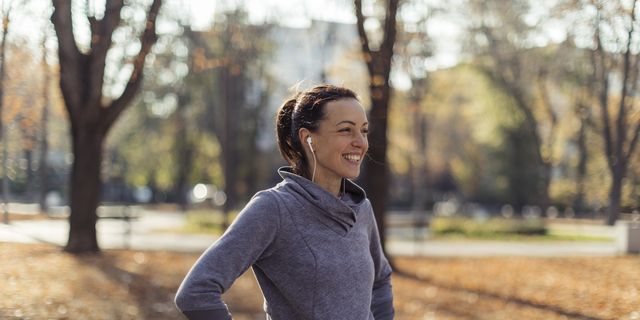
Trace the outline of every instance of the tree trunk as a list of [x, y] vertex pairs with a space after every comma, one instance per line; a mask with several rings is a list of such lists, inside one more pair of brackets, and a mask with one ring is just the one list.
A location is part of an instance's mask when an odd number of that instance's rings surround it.
[[175, 141], [174, 149], [176, 153], [178, 167], [176, 174], [176, 182], [174, 185], [174, 192], [177, 198], [177, 201], [182, 211], [186, 211], [188, 208], [188, 196], [189, 184], [188, 177], [193, 160], [193, 148], [187, 128], [188, 122], [186, 118], [186, 110], [184, 110], [187, 106], [185, 95], [180, 92], [178, 99], [179, 108], [175, 115], [175, 121], [178, 128], [178, 136], [181, 137]]
[[612, 182], [609, 193], [609, 205], [607, 213], [606, 224], [610, 226], [614, 225], [619, 217], [621, 206], [621, 197], [622, 193], [623, 181], [624, 174], [620, 164], [613, 167], [612, 174]]
[[420, 110], [420, 104], [422, 97], [414, 101], [415, 106], [415, 110], [412, 114], [413, 118], [413, 136], [416, 142], [417, 146], [416, 150], [417, 154], [413, 156], [416, 163], [414, 174], [412, 181], [413, 186], [412, 205], [412, 209], [418, 211], [422, 211], [426, 209], [428, 180], [428, 171], [426, 155], [427, 147], [427, 135], [428, 123], [425, 115]]
[[581, 215], [584, 210], [584, 181], [586, 176], [587, 168], [587, 162], [588, 158], [586, 140], [586, 131], [587, 123], [585, 119], [582, 118], [580, 128], [578, 134], [578, 138], [577, 145], [578, 143], [579, 160], [576, 177], [576, 197], [574, 201], [574, 205], [576, 214]]
[[2, 169], [3, 170], [2, 185], [3, 211], [3, 221], [5, 224], [9, 224], [8, 209], [8, 200], [9, 186], [7, 172], [7, 154], [6, 150], [7, 130], [3, 120], [4, 106], [3, 106], [5, 70], [6, 62], [6, 40], [10, 21], [9, 18], [9, 9], [7, 12], [3, 12], [2, 28], [2, 37], [0, 45], [0, 139], [2, 139], [3, 152]]
[[188, 194], [189, 190], [189, 182], [188, 180], [189, 172], [191, 168], [193, 160], [193, 149], [190, 142], [182, 140], [178, 143], [177, 150], [181, 150], [178, 156], [178, 169], [176, 182], [174, 188], [178, 203], [182, 211], [186, 211], [189, 206]]
[[544, 162], [539, 163], [541, 174], [542, 175], [539, 187], [537, 191], [539, 192], [537, 201], [544, 211], [549, 206], [551, 202], [549, 194], [549, 190], [551, 182], [551, 178], [552, 164], [546, 161], [542, 161]]
[[[7, 224], [9, 223], [9, 210], [8, 212], [9, 202], [10, 186], [7, 171], [8, 173], [8, 128], [4, 125], [0, 125], [0, 137], [2, 140], [2, 167], [3, 171], [2, 184], [2, 191], [4, 214], [3, 212], [4, 219], [4, 223]], [[2, 116], [0, 112], [0, 123], [2, 123]]]
[[33, 164], [33, 151], [25, 148], [24, 153], [24, 157], [26, 161], [26, 173], [25, 190], [24, 195], [27, 201], [31, 202], [34, 197], [35, 191], [36, 189], [34, 185], [35, 181], [34, 176], [34, 172], [32, 162]]
[[365, 158], [363, 184], [371, 202], [374, 213], [383, 250], [386, 254], [385, 244], [386, 238], [385, 234], [386, 218], [386, 210], [388, 198], [389, 172], [387, 161], [387, 148], [388, 106], [390, 98], [390, 88], [387, 86], [377, 86], [371, 85], [371, 107], [369, 115], [370, 128], [368, 157]]
[[[234, 131], [235, 122], [231, 121], [232, 117], [232, 94], [235, 88], [235, 78], [231, 74], [228, 66], [221, 71], [221, 78], [224, 82], [223, 103], [222, 108], [224, 121], [222, 131], [222, 137], [224, 150], [223, 161], [224, 188], [226, 196], [226, 200], [223, 206], [223, 216], [222, 227], [225, 231], [229, 225], [229, 212], [234, 205], [236, 200], [235, 193], [235, 187], [236, 181], [235, 172], [236, 165], [235, 160], [236, 148], [235, 141], [231, 141], [236, 137]], [[228, 40], [230, 26], [227, 24], [227, 33], [225, 33], [225, 40]], [[229, 42], [224, 45], [230, 47]]]
[[69, 217], [69, 234], [68, 243], [63, 250], [74, 253], [83, 252], [99, 252], [96, 230], [97, 215], [96, 211], [101, 197], [101, 178], [100, 171], [102, 159], [102, 148], [104, 137], [96, 128], [89, 127], [73, 128], [73, 150], [74, 158], [72, 169], [70, 186], [71, 194], [71, 213]]
[[39, 199], [39, 204], [41, 213], [48, 213], [48, 205], [46, 200], [48, 189], [48, 157], [49, 143], [48, 136], [49, 114], [49, 90], [50, 74], [48, 65], [46, 59], [46, 37], [44, 37], [42, 44], [42, 58], [43, 86], [42, 90], [43, 104], [44, 102], [40, 123], [40, 135], [39, 139], [40, 147], [40, 152], [38, 174], [40, 182]]
[[[241, 50], [235, 50], [238, 52], [232, 52], [234, 56], [230, 61], [229, 65], [221, 70], [220, 79], [224, 85], [224, 90], [222, 100], [222, 107], [223, 111], [222, 118], [224, 122], [222, 130], [223, 150], [223, 169], [226, 197], [226, 201], [223, 206], [223, 223], [222, 227], [226, 230], [230, 223], [229, 218], [229, 213], [237, 206], [239, 195], [239, 186], [245, 177], [241, 172], [245, 163], [241, 160], [239, 154], [242, 150], [242, 145], [246, 140], [246, 136], [240, 127], [239, 114], [246, 108], [245, 101], [245, 87], [242, 72], [237, 71], [240, 65], [244, 65], [243, 57], [244, 59], [245, 52]], [[228, 25], [224, 36], [225, 48], [233, 48], [233, 38], [235, 31], [232, 25]]]

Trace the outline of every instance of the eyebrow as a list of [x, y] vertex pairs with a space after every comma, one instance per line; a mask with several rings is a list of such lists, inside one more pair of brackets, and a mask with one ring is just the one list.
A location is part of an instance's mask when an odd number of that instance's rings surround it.
[[[354, 126], [356, 126], [356, 123], [352, 121], [348, 120], [344, 120], [342, 121], [341, 121], [335, 124], [335, 126], [341, 125], [341, 124], [345, 123], [350, 124]], [[367, 125], [368, 125], [368, 122], [366, 122], [362, 124], [364, 125], [362, 126]]]

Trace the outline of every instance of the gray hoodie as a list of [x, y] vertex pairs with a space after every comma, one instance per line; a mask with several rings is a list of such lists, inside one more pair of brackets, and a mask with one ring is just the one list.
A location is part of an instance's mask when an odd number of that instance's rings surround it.
[[278, 170], [284, 180], [273, 188], [258, 192], [240, 213], [228, 230], [209, 248], [202, 255], [189, 272], [178, 290], [175, 301], [178, 308], [190, 319], [232, 319], [226, 306], [220, 296], [231, 286], [235, 279], [251, 266], [264, 296], [264, 307], [268, 319], [283, 320], [372, 320], [393, 319], [392, 293], [390, 280], [391, 268], [382, 251], [371, 205], [363, 190], [354, 183], [345, 179], [345, 194], [339, 199], [324, 189], [305, 178], [291, 173], [287, 167]]

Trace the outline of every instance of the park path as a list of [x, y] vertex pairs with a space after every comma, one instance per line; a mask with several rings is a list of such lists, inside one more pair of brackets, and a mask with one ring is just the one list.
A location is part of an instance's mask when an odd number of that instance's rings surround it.
[[[517, 241], [431, 240], [425, 237], [415, 240], [408, 237], [395, 236], [400, 231], [391, 229], [389, 233], [387, 248], [390, 254], [396, 256], [478, 257], [489, 256], [612, 256], [618, 255], [615, 242], [557, 241], [525, 242]], [[105, 249], [164, 250], [186, 252], [200, 252], [207, 248], [216, 240], [216, 236], [177, 233], [169, 230], [178, 228], [186, 222], [182, 213], [172, 213], [144, 210], [138, 218], [129, 222], [117, 219], [100, 219], [97, 225], [100, 246]], [[45, 220], [30, 220], [14, 221], [9, 224], [0, 224], [0, 242], [35, 243], [48, 243], [61, 246], [67, 242], [68, 224], [65, 219]]]

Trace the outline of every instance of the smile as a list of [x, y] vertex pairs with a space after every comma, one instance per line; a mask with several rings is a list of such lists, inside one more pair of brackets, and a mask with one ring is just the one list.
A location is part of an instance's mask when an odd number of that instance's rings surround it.
[[346, 154], [342, 156], [344, 157], [343, 158], [349, 161], [354, 162], [359, 162], [361, 159], [361, 155], [357, 154]]

